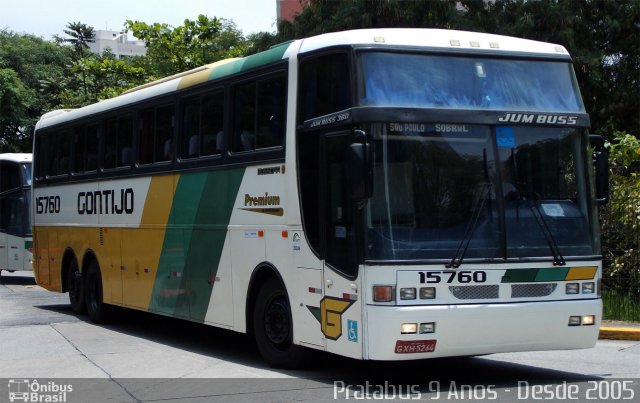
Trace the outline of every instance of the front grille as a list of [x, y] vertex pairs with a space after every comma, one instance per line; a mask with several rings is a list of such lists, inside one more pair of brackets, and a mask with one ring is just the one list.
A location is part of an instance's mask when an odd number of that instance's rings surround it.
[[543, 297], [548, 296], [554, 292], [557, 287], [557, 283], [544, 283], [540, 284], [514, 284], [511, 286], [512, 292], [511, 298], [515, 298], [538, 297]]
[[469, 300], [470, 299], [494, 299], [499, 297], [499, 285], [476, 285], [472, 286], [450, 286], [449, 289], [454, 296], [459, 299]]

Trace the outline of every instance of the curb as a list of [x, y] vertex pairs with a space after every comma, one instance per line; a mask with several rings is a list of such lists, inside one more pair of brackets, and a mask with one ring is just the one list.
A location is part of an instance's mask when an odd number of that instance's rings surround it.
[[616, 340], [623, 340], [640, 341], [640, 328], [636, 329], [637, 328], [611, 327], [600, 327], [599, 339]]

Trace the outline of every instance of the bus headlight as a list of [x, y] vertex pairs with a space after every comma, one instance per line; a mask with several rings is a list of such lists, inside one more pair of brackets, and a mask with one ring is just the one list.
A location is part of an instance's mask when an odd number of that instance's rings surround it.
[[417, 332], [417, 323], [405, 323], [401, 324], [401, 334], [416, 334]]
[[585, 294], [593, 294], [595, 291], [595, 283], [593, 282], [587, 282], [582, 284], [582, 293]]
[[436, 295], [436, 291], [435, 287], [421, 287], [419, 291], [420, 299], [435, 299]]
[[580, 284], [578, 283], [567, 283], [566, 286], [566, 294], [579, 294]]
[[570, 316], [568, 325], [571, 326], [580, 326], [581, 322], [581, 317], [579, 316]]
[[595, 315], [588, 315], [586, 316], [582, 316], [582, 325], [585, 326], [590, 326], [595, 324]]
[[435, 331], [435, 322], [429, 322], [427, 323], [420, 323], [419, 329], [419, 333], [423, 334], [428, 333], [434, 333]]
[[416, 288], [401, 288], [400, 291], [400, 299], [403, 300], [412, 300], [416, 299]]

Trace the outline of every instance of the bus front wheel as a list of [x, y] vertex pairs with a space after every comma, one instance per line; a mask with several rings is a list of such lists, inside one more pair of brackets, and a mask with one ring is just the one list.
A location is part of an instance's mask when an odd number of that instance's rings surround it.
[[92, 260], [87, 270], [85, 286], [85, 291], [86, 307], [87, 313], [91, 321], [95, 323], [104, 323], [109, 319], [110, 311], [110, 307], [103, 302], [103, 291], [101, 273], [98, 264], [95, 260]]
[[280, 283], [277, 279], [271, 279], [262, 286], [259, 292], [254, 306], [253, 325], [255, 339], [259, 351], [264, 360], [272, 367], [281, 368], [295, 368], [300, 365], [304, 357], [305, 349], [292, 343], [293, 329], [291, 311], [287, 296]]
[[77, 314], [82, 314], [86, 312], [86, 307], [84, 293], [84, 288], [82, 282], [82, 277], [81, 273], [78, 269], [78, 265], [76, 259], [72, 258], [68, 268], [67, 277], [67, 288], [72, 311]]

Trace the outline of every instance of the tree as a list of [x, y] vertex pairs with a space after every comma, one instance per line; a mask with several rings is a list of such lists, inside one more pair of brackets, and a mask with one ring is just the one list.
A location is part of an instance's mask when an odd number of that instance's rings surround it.
[[64, 39], [65, 42], [71, 43], [76, 52], [77, 58], [82, 58], [89, 47], [88, 43], [94, 42], [95, 38], [95, 33], [94, 28], [83, 23], [79, 22], [71, 22], [67, 24], [67, 29], [63, 30], [63, 32], [72, 38]]
[[58, 107], [57, 99], [60, 89], [53, 89], [47, 93], [42, 93], [44, 82], [60, 82], [65, 76], [65, 65], [70, 64], [71, 60], [64, 48], [56, 44], [32, 35], [20, 35], [7, 30], [0, 30], [0, 150], [27, 152], [31, 151], [31, 135], [36, 122], [44, 112]]
[[29, 125], [28, 118], [28, 111], [33, 99], [34, 93], [27, 88], [13, 69], [4, 68], [0, 70], [0, 152], [20, 152], [27, 135], [25, 131]]
[[199, 15], [195, 21], [186, 19], [183, 26], [173, 27], [165, 23], [157, 23], [149, 24], [137, 21], [127, 20], [125, 24], [127, 31], [131, 31], [134, 36], [144, 41], [147, 48], [147, 56], [150, 61], [151, 73], [157, 76], [162, 77], [181, 72], [226, 58], [243, 56], [245, 48], [244, 39], [232, 20], [209, 18], [204, 15]]

